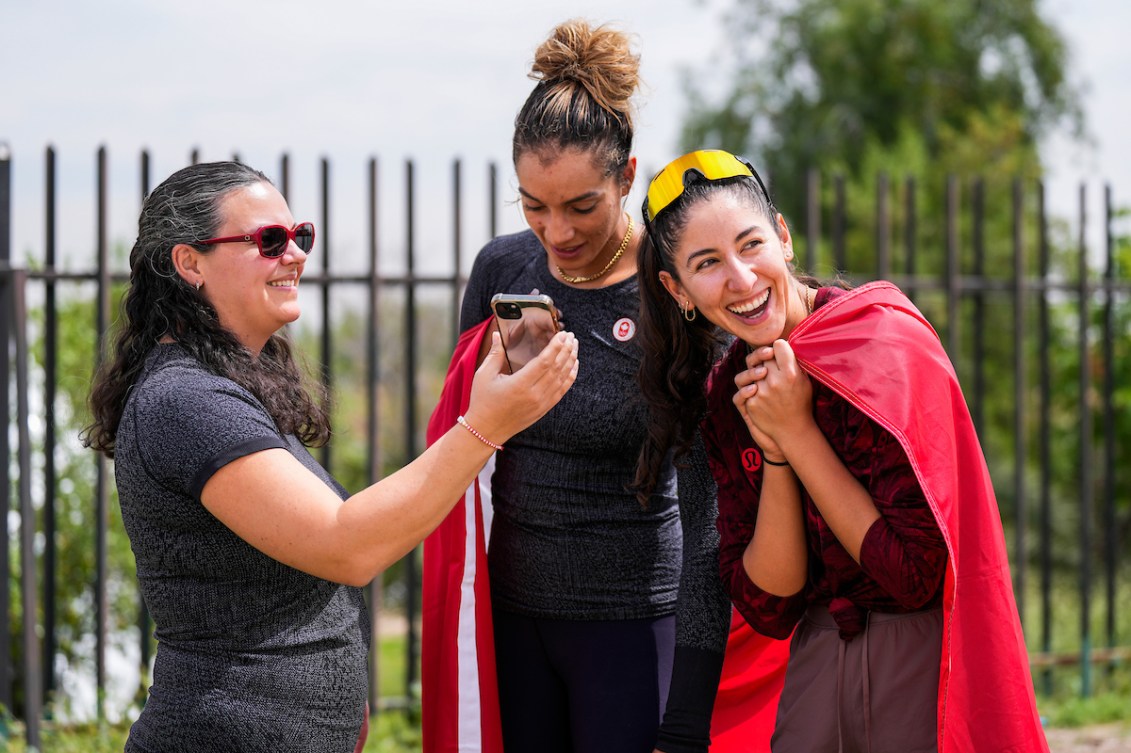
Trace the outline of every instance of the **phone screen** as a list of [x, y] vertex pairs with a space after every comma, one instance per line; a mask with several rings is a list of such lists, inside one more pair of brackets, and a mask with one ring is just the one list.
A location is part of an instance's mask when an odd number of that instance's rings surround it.
[[498, 294], [490, 301], [495, 315], [495, 322], [501, 337], [511, 374], [518, 371], [541, 351], [558, 331], [558, 320], [552, 300], [546, 295], [518, 295]]

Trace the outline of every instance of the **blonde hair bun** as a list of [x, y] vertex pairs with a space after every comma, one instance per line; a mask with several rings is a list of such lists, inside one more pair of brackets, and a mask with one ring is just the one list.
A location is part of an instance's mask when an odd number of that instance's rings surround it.
[[596, 103], [607, 111], [624, 119], [627, 125], [632, 128], [631, 98], [639, 85], [640, 56], [632, 50], [632, 39], [626, 34], [607, 25], [593, 26], [584, 19], [573, 19], [559, 24], [536, 51], [529, 77], [557, 90], [563, 96], [576, 85], [583, 86]]

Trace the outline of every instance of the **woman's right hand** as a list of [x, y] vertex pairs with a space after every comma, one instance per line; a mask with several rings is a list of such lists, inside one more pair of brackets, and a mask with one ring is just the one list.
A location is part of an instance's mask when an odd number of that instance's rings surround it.
[[765, 377], [766, 367], [760, 363], [750, 366], [748, 358], [748, 369], [737, 374], [735, 380], [737, 390], [733, 397], [732, 401], [742, 418], [753, 440], [764, 454], [769, 454], [772, 459], [781, 460], [784, 455], [777, 444], [766, 432], [762, 431], [753, 417], [751, 409], [753, 401], [757, 393], [759, 384]]
[[491, 348], [477, 370], [473, 381], [469, 407], [466, 413], [467, 421], [491, 440], [501, 444], [545, 415], [564, 395], [575, 381], [578, 371], [578, 341], [571, 332], [558, 332], [535, 358], [513, 374], [506, 374], [506, 361], [499, 334], [491, 331]]

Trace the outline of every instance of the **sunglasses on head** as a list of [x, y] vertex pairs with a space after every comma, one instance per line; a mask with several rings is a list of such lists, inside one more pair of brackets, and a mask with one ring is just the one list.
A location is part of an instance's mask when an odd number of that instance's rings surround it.
[[314, 225], [310, 222], [303, 222], [291, 229], [281, 225], [265, 225], [251, 233], [242, 235], [207, 239], [198, 243], [202, 245], [208, 245], [233, 242], [255, 242], [261, 256], [272, 259], [281, 257], [286, 251], [289, 241], [293, 241], [303, 252], [308, 253], [313, 249], [315, 233]]
[[650, 221], [682, 195], [686, 187], [689, 174], [694, 173], [710, 181], [739, 177], [753, 177], [764, 196], [769, 200], [769, 195], [758, 173], [748, 161], [723, 150], [699, 150], [684, 155], [671, 162], [651, 180], [643, 210], [645, 219]]

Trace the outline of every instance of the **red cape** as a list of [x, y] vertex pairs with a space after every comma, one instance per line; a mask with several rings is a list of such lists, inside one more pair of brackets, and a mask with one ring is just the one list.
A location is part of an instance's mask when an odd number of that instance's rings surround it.
[[732, 609], [732, 618], [721, 677], [712, 717], [710, 753], [770, 753], [770, 742], [775, 726], [779, 698], [784, 684], [790, 645], [790, 639], [778, 640], [759, 634], [751, 628], [737, 611]]
[[989, 472], [957, 377], [935, 331], [909, 299], [890, 283], [876, 281], [834, 297], [796, 327], [788, 339], [802, 367], [815, 379], [828, 386], [895, 436], [908, 457], [947, 544], [949, 557], [944, 585], [944, 622], [938, 709], [939, 753], [1048, 751], [1036, 708], [1027, 652], [1014, 599], [1003, 532]]
[[[490, 509], [490, 480], [494, 465], [493, 456], [462, 498], [435, 531], [425, 539], [422, 585], [422, 729], [424, 753], [503, 753], [486, 551]], [[456, 424], [457, 416], [466, 411], [480, 346], [488, 330], [489, 321], [468, 330], [459, 338], [438, 405], [430, 419], [426, 435], [429, 446]]]
[[[438, 528], [425, 540], [422, 586], [422, 719], [423, 753], [503, 753], [486, 551], [490, 522], [490, 486], [493, 458]], [[756, 634], [741, 619], [732, 626], [712, 722], [712, 753], [768, 753], [790, 642], [778, 641]], [[463, 333], [456, 346], [440, 399], [426, 430], [429, 445], [456, 424], [456, 418], [467, 409], [480, 346], [489, 329], [489, 320]]]

